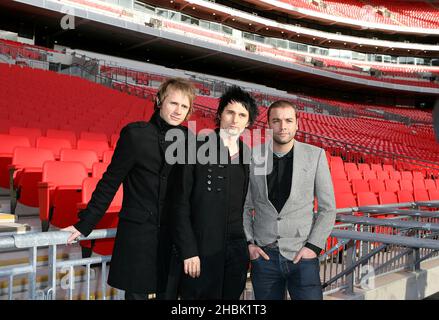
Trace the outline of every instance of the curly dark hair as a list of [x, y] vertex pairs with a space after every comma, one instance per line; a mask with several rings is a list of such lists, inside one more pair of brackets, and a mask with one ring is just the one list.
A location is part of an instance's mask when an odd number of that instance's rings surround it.
[[257, 117], [259, 112], [255, 99], [251, 95], [251, 94], [245, 91], [237, 86], [232, 86], [227, 89], [220, 98], [219, 105], [217, 111], [216, 124], [219, 128], [221, 115], [225, 108], [229, 103], [234, 102], [241, 103], [244, 107], [249, 113], [249, 125], [252, 126]]

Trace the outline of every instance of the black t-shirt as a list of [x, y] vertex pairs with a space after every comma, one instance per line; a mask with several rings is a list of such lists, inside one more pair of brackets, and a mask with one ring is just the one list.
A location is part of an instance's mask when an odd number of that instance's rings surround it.
[[290, 195], [292, 182], [293, 166], [293, 153], [294, 147], [288, 153], [281, 157], [278, 157], [275, 153], [273, 156], [273, 169], [271, 173], [267, 176], [268, 196], [270, 201], [276, 209], [279, 214]]
[[245, 239], [245, 235], [243, 229], [243, 216], [242, 214], [243, 208], [245, 179], [245, 169], [239, 156], [236, 153], [236, 156], [230, 158], [230, 193], [229, 213], [227, 221], [227, 240], [241, 239]]

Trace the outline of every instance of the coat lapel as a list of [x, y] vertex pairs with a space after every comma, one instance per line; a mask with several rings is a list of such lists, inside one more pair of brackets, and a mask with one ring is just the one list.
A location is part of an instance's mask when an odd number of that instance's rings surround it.
[[303, 182], [303, 172], [306, 171], [306, 162], [304, 157], [304, 153], [302, 151], [302, 144], [296, 140], [294, 143], [294, 148], [293, 152], [294, 156], [293, 163], [292, 178], [291, 189], [289, 197], [283, 207], [280, 213], [281, 216], [286, 214], [289, 210], [288, 209], [293, 205], [294, 201], [298, 197], [301, 183]]

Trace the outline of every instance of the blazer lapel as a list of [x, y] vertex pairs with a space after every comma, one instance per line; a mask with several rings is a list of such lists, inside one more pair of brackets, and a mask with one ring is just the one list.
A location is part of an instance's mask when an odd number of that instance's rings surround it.
[[301, 183], [303, 182], [303, 171], [307, 169], [305, 166], [306, 162], [304, 157], [304, 153], [302, 151], [302, 146], [300, 142], [296, 141], [295, 140], [294, 145], [293, 155], [294, 155], [293, 161], [292, 180], [290, 194], [280, 213], [281, 216], [286, 214], [289, 210], [293, 204], [295, 199], [297, 198]]

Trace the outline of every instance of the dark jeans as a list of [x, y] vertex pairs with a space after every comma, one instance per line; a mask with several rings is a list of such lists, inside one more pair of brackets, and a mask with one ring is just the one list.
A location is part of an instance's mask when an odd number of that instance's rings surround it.
[[281, 255], [278, 248], [263, 248], [271, 260], [266, 260], [261, 257], [251, 261], [251, 279], [256, 300], [283, 300], [287, 289], [292, 300], [322, 300], [323, 298], [320, 277], [320, 266], [318, 258], [310, 259], [302, 259], [296, 264]]
[[200, 256], [201, 266], [201, 273], [199, 278], [192, 278], [187, 275], [183, 274], [180, 290], [182, 300], [203, 300], [207, 299], [222, 300], [238, 300], [245, 288], [249, 259], [248, 247], [246, 241], [244, 240], [233, 240], [227, 241], [225, 253], [221, 251], [219, 254], [211, 256]]

